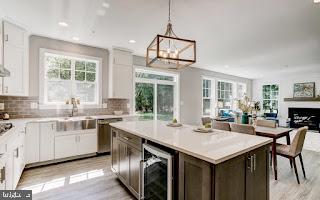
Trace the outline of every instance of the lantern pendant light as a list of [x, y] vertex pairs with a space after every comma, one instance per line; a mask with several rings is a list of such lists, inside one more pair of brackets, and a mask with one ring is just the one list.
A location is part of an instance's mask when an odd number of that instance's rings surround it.
[[149, 67], [163, 68], [172, 69], [182, 69], [196, 62], [196, 41], [194, 40], [185, 39], [177, 37], [173, 30], [171, 20], [171, 0], [169, 0], [169, 14], [167, 28], [165, 34], [163, 35], [158, 34], [147, 48], [146, 62], [146, 66]]

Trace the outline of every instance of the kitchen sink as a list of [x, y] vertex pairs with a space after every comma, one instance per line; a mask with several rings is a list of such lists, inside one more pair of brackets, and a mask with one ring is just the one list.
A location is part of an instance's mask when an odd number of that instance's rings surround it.
[[83, 130], [88, 129], [95, 129], [96, 127], [96, 119], [92, 118], [94, 117], [87, 116], [89, 117], [70, 117], [59, 119], [57, 120], [56, 124], [57, 130], [58, 132], [65, 131]]

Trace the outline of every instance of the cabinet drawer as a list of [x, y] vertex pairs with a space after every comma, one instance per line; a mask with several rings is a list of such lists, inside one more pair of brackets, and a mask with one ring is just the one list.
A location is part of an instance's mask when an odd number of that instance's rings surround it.
[[119, 130], [118, 133], [118, 138], [122, 141], [140, 150], [141, 150], [141, 145], [142, 141], [141, 138], [132, 134]]

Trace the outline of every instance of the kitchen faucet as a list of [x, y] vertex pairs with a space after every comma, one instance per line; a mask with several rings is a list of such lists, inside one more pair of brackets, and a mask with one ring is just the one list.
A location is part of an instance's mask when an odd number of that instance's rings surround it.
[[79, 100], [75, 99], [76, 98], [71, 98], [71, 102], [73, 106], [72, 107], [72, 111], [70, 117], [73, 117], [75, 114], [76, 112], [77, 114], [78, 110], [77, 104], [79, 104]]

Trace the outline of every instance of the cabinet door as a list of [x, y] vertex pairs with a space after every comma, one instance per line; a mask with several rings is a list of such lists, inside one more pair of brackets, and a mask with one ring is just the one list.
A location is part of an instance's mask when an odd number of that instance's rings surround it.
[[132, 147], [128, 146], [129, 158], [129, 184], [136, 194], [135, 194], [137, 198], [139, 195], [139, 189], [140, 171], [140, 162], [142, 158], [141, 153], [140, 151]]
[[90, 133], [86, 134], [82, 134], [78, 136], [78, 154], [81, 155], [86, 154], [93, 153], [97, 152], [97, 134], [95, 133]]
[[113, 70], [114, 75], [113, 80], [113, 96], [117, 98], [125, 98], [130, 99], [132, 98], [133, 80], [133, 70], [132, 66], [122, 65], [114, 65]]
[[22, 149], [20, 147], [16, 147], [18, 148], [14, 149], [13, 154], [13, 188], [14, 190], [17, 185], [19, 181], [21, 173], [21, 156], [20, 154]]
[[119, 140], [118, 139], [119, 151], [119, 178], [124, 182], [127, 184], [129, 183], [129, 157], [127, 148], [127, 144]]
[[189, 200], [198, 199], [207, 200], [211, 200], [212, 182], [211, 184], [212, 176], [212, 172], [210, 163], [204, 161], [182, 153], [179, 153], [179, 176], [178, 174], [179, 182], [179, 189], [178, 200]]
[[39, 128], [39, 124], [37, 123], [28, 123], [26, 127], [26, 147], [25, 149], [26, 153], [25, 158], [26, 156], [26, 164], [35, 163], [40, 161], [40, 141]]
[[68, 135], [64, 136], [56, 136], [55, 139], [55, 159], [57, 159], [69, 157], [78, 155], [78, 151], [77, 136], [75, 135]]
[[247, 157], [247, 161], [246, 186], [246, 200], [254, 200], [258, 199], [261, 200], [265, 200], [269, 199], [269, 167], [268, 162], [269, 152], [269, 148], [263, 147], [261, 148], [248, 153]]
[[25, 30], [9, 22], [5, 21], [4, 22], [4, 39], [5, 43], [9, 44], [14, 46], [23, 48], [25, 45]]
[[4, 84], [3, 93], [6, 95], [24, 95], [24, 64], [25, 63], [24, 59], [24, 53], [25, 53], [23, 48], [18, 47], [8, 44], [5, 43], [4, 48], [4, 67], [8, 69], [10, 72], [10, 76], [8, 77], [4, 77]]
[[118, 173], [119, 169], [118, 171], [119, 154], [119, 152], [117, 138], [117, 131], [113, 129], [112, 128], [111, 141], [111, 155], [112, 159], [111, 160], [111, 164], [112, 170], [116, 173]]
[[214, 191], [215, 199], [232, 200], [236, 199], [238, 200], [242, 200], [246, 199], [245, 193], [246, 185], [246, 155], [241, 155], [234, 158], [226, 161], [215, 166], [215, 173], [214, 177], [215, 181], [215, 186], [214, 184], [215, 189]]
[[26, 87], [25, 81], [26, 71], [27, 73], [26, 66], [26, 47], [25, 30], [15, 25], [5, 21], [3, 26], [4, 32], [4, 56], [3, 61], [5, 69], [6, 67], [10, 72], [10, 77], [5, 77], [4, 79], [3, 94], [8, 95], [25, 95]]
[[40, 123], [40, 161], [44, 161], [53, 160], [54, 158], [54, 145], [55, 127], [55, 123], [53, 122], [48, 122], [44, 123]]
[[13, 157], [13, 152], [11, 149], [8, 153], [6, 165], [5, 170], [6, 189], [7, 190], [11, 190], [15, 189], [13, 187], [13, 176], [14, 172], [13, 165], [13, 161], [14, 155]]

